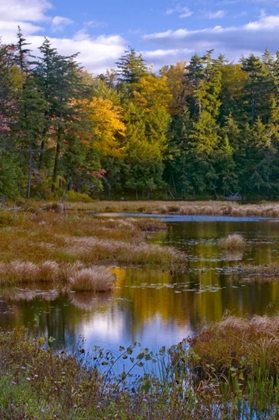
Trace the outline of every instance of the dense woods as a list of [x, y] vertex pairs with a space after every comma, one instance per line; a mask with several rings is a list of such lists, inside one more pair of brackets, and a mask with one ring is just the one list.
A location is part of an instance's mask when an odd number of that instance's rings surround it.
[[242, 57], [238, 63], [230, 62], [223, 56], [216, 57], [215, 51], [208, 51], [202, 56], [194, 55], [191, 60], [164, 67], [157, 73], [147, 66], [143, 57], [132, 48], [125, 52], [112, 69], [101, 75], [90, 75], [78, 61], [78, 55], [63, 56], [45, 39], [36, 57], [19, 27], [16, 45], [0, 44], [0, 196], [2, 200], [20, 198], [80, 197], [80, 193], [93, 197], [157, 198], [224, 197], [237, 192], [248, 198], [277, 198], [279, 193], [279, 52], [274, 57], [267, 49], [260, 58], [254, 55]]

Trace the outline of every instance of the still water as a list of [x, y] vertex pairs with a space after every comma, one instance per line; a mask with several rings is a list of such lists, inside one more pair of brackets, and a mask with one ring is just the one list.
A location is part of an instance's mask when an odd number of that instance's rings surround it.
[[[97, 295], [79, 293], [59, 294], [54, 290], [49, 291], [36, 288], [32, 290], [18, 290], [5, 298], [0, 296], [0, 327], [11, 328], [17, 326], [27, 326], [36, 330], [39, 335], [52, 336], [61, 347], [68, 348], [80, 343], [81, 337], [85, 340], [84, 346], [87, 352], [96, 345], [112, 351], [118, 350], [119, 345], [126, 347], [135, 342], [156, 351], [163, 345], [168, 347], [195, 333], [199, 326], [220, 320], [226, 312], [236, 316], [271, 315], [279, 312], [279, 281], [259, 282], [248, 283], [246, 278], [237, 278], [234, 271], [239, 264], [254, 264], [279, 263], [279, 222], [267, 220], [219, 218], [187, 218], [178, 219], [167, 217], [168, 230], [148, 235], [148, 242], [164, 245], [170, 245], [187, 254], [187, 267], [183, 275], [172, 270], [113, 267], [117, 280], [113, 293]], [[239, 233], [246, 239], [248, 246], [244, 253], [228, 254], [218, 248], [218, 242], [221, 238], [233, 233]]]

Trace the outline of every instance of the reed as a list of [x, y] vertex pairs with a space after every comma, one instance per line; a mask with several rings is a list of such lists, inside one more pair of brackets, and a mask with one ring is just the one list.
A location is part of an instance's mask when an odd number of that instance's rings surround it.
[[238, 251], [243, 250], [246, 246], [246, 242], [244, 238], [241, 235], [237, 234], [231, 234], [224, 238], [220, 239], [219, 244], [220, 248], [229, 251]]
[[192, 351], [195, 356], [191, 359], [190, 364], [194, 370], [199, 369], [202, 375], [208, 375], [208, 367], [213, 365], [215, 374], [221, 376], [225, 374], [228, 378], [231, 369], [238, 369], [241, 373], [247, 377], [254, 371], [259, 369], [269, 376], [275, 376], [279, 374], [279, 317], [255, 316], [251, 319], [237, 318], [232, 316], [228, 316], [221, 321], [209, 327], [202, 330], [194, 339], [190, 341]]
[[156, 245], [141, 243], [137, 243], [131, 244], [123, 241], [119, 241], [104, 239], [100, 240], [92, 237], [83, 237], [69, 240], [68, 246], [65, 247], [65, 252], [87, 263], [93, 260], [97, 262], [105, 261], [111, 263], [127, 264], [138, 265], [149, 264], [167, 266], [174, 263], [183, 262], [185, 259], [185, 255], [170, 247], [163, 247]]
[[0, 285], [11, 285], [36, 282], [45, 282], [50, 285], [54, 285], [58, 288], [67, 289], [77, 291], [84, 291], [105, 292], [111, 290], [115, 277], [107, 267], [101, 266], [92, 266], [88, 267], [80, 261], [72, 263], [65, 263], [63, 262], [59, 264], [55, 261], [43, 261], [37, 264], [29, 261], [24, 261], [17, 260], [7, 263], [0, 263]]
[[[88, 202], [67, 202], [66, 204], [60, 203], [49, 203], [34, 201], [27, 201], [20, 209], [34, 214], [40, 212], [44, 207], [44, 213], [55, 212], [68, 213], [94, 212], [94, 213], [113, 212], [143, 212], [151, 214], [157, 214], [174, 213], [194, 215], [218, 215], [249, 216], [279, 218], [279, 206], [278, 202], [262, 202], [255, 204], [244, 204], [237, 202], [219, 201], [215, 200], [201, 201], [139, 201], [141, 200], [133, 201], [120, 200], [108, 201], [93, 200]], [[0, 225], [1, 223], [1, 213], [3, 217], [4, 224], [10, 223], [11, 216], [11, 212], [7, 212], [5, 208], [0, 209]], [[18, 208], [14, 205], [14, 209]]]
[[[67, 282], [69, 277], [75, 277], [80, 269], [87, 270], [93, 265], [130, 264], [130, 265], [149, 264], [166, 266], [178, 262], [184, 263], [185, 256], [170, 248], [157, 246], [146, 243], [146, 233], [166, 228], [166, 224], [160, 221], [147, 218], [142, 219], [128, 218], [95, 218], [89, 215], [75, 214], [67, 215], [49, 211], [35, 210], [32, 206], [32, 211], [12, 211], [12, 224], [1, 226], [0, 245], [0, 281], [1, 285], [38, 281], [49, 282], [49, 284], [63, 283]], [[80, 265], [77, 270], [75, 265]]]
[[175, 213], [187, 215], [220, 215], [244, 217], [244, 216], [279, 218], [279, 204], [276, 202], [265, 202], [254, 204], [244, 204], [236, 202], [218, 201], [208, 200], [210, 201], [125, 201], [95, 201], [91, 203], [69, 203], [70, 211], [92, 211], [97, 213], [100, 212], [143, 212], [153, 214], [158, 214]]
[[[92, 418], [105, 419], [115, 418], [124, 419], [150, 419], [154, 420], [194, 418], [198, 420], [233, 419], [277, 419], [279, 412], [278, 405], [279, 377], [266, 374], [265, 365], [266, 359], [279, 357], [271, 354], [278, 350], [276, 340], [272, 340], [271, 334], [278, 333], [266, 319], [256, 318], [248, 327], [246, 320], [237, 320], [230, 317], [214, 326], [203, 330], [199, 336], [183, 347], [182, 343], [169, 349], [162, 348], [157, 353], [141, 348], [137, 342], [127, 347], [120, 346], [119, 352], [111, 352], [96, 346], [90, 353], [86, 353], [82, 339], [70, 352], [55, 350], [55, 337], [33, 337], [25, 330], [0, 331], [0, 384], [1, 388], [0, 403], [0, 418], [7, 419], [32, 418], [49, 420], [54, 418], [67, 419], [88, 419]], [[224, 340], [225, 330], [229, 328], [227, 347], [233, 331], [233, 345], [243, 327], [248, 336], [245, 343], [249, 344], [250, 337], [256, 337], [248, 348], [248, 355], [252, 354], [255, 365], [251, 364], [250, 377], [246, 369], [246, 359], [241, 359], [242, 355], [230, 354], [229, 359], [239, 360], [241, 368], [229, 362], [229, 374], [221, 370], [201, 350], [211, 346], [214, 335], [218, 331], [216, 338]], [[197, 382], [197, 370], [193, 374], [193, 366], [199, 369], [204, 368], [207, 375]], [[118, 371], [117, 367], [125, 362], [125, 369]], [[242, 334], [239, 341], [243, 341], [246, 335]]]
[[98, 292], [107, 292], [111, 290], [115, 281], [115, 275], [109, 271], [106, 267], [102, 267], [98, 266], [99, 267], [94, 267], [84, 268], [80, 270], [75, 273], [69, 278], [70, 288], [71, 290], [79, 292], [82, 291], [91, 292], [89, 291]]

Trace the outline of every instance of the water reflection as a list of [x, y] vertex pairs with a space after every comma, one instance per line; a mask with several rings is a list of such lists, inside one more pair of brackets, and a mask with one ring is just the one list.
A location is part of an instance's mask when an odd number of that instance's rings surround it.
[[[84, 345], [87, 351], [97, 345], [113, 351], [118, 349], [120, 344], [126, 347], [136, 341], [153, 350], [158, 350], [162, 345], [169, 346], [194, 333], [201, 324], [213, 322], [221, 319], [225, 312], [229, 312], [237, 316], [275, 314], [279, 309], [279, 285], [276, 281], [260, 284], [246, 282], [244, 278], [239, 282], [234, 275], [234, 267], [240, 263], [261, 264], [275, 262], [279, 262], [279, 224], [268, 221], [246, 222], [203, 222], [170, 223], [167, 231], [155, 233], [149, 240], [154, 243], [173, 246], [187, 253], [187, 270], [183, 275], [173, 271], [133, 268], [113, 268], [118, 280], [112, 293], [100, 295], [78, 293], [58, 294], [56, 290], [46, 291], [34, 286], [33, 290], [15, 290], [0, 299], [0, 327], [9, 328], [24, 325], [34, 329], [38, 335], [53, 336], [62, 348], [76, 346], [82, 335], [85, 339]], [[220, 250], [218, 246], [219, 239], [231, 233], [239, 233], [244, 236], [249, 245], [242, 253], [230, 254]]]

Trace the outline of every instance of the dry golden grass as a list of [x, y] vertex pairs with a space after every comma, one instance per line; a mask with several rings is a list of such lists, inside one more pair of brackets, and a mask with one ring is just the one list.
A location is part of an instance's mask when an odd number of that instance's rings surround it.
[[124, 241], [120, 241], [105, 239], [99, 239], [91, 237], [82, 237], [80, 238], [68, 238], [68, 245], [64, 249], [65, 254], [73, 258], [77, 258], [82, 261], [87, 263], [93, 260], [96, 262], [106, 261], [111, 263], [130, 264], [163, 264], [165, 265], [174, 262], [181, 262], [185, 259], [185, 255], [170, 247], [162, 247], [158, 245], [154, 245], [143, 243], [129, 243]]
[[183, 201], [103, 201], [95, 201], [91, 203], [70, 203], [69, 205], [70, 211], [90, 211], [98, 213], [99, 212], [143, 212], [153, 214], [159, 214], [174, 213], [188, 215], [218, 215], [246, 217], [250, 216], [279, 218], [279, 203], [275, 202], [252, 204], [242, 204], [237, 202], [219, 201], [212, 201], [195, 201], [191, 202]]
[[80, 291], [86, 291], [103, 292], [111, 290], [113, 284], [115, 280], [115, 275], [111, 273], [107, 267], [99, 266], [92, 266], [88, 267], [79, 261], [72, 264], [68, 263], [63, 263], [59, 264], [55, 261], [43, 261], [37, 264], [27, 261], [14, 260], [8, 263], [0, 263], [0, 284], [17, 284], [37, 282], [44, 282], [51, 283], [64, 288], [67, 287], [71, 290]]
[[[126, 213], [124, 212], [155, 214], [163, 214], [172, 213], [188, 215], [213, 215], [246, 217], [250, 216], [261, 217], [279, 218], [279, 202], [265, 202], [254, 204], [242, 204], [238, 202], [220, 201], [208, 200], [210, 201], [121, 201], [105, 201], [96, 200], [88, 203], [81, 202], [64, 204], [58, 203], [43, 203], [31, 201], [26, 203], [24, 207], [26, 211], [30, 212], [33, 216], [35, 221], [37, 216], [37, 223], [45, 223], [40, 217], [44, 218], [44, 214], [49, 213], [58, 212], [66, 214], [69, 212], [78, 216], [83, 212], [104, 213], [115, 212]], [[4, 225], [10, 223], [11, 213], [4, 210], [0, 212], [0, 226], [2, 218]], [[3, 216], [1, 219], [1, 213]]]
[[83, 268], [75, 273], [69, 278], [70, 288], [71, 290], [80, 292], [81, 291], [106, 292], [112, 289], [113, 284], [115, 281], [115, 275], [111, 272], [105, 267], [97, 266], [95, 267]]
[[198, 358], [192, 357], [191, 364], [194, 369], [199, 367], [205, 372], [209, 372], [208, 366], [214, 366], [215, 372], [229, 374], [231, 367], [244, 369], [245, 373], [256, 371], [260, 368], [268, 369], [268, 374], [275, 375], [279, 375], [279, 317], [255, 316], [251, 319], [238, 318], [230, 316], [219, 322], [206, 328], [199, 333], [191, 342], [191, 347], [194, 354], [199, 356]]
[[98, 218], [83, 214], [72, 214], [67, 216], [63, 214], [52, 212], [13, 212], [11, 214], [11, 222], [7, 225], [1, 227], [0, 242], [0, 284], [13, 284], [25, 282], [43, 281], [51, 283], [63, 283], [77, 276], [77, 272], [83, 270], [83, 277], [87, 273], [89, 278], [89, 270], [92, 265], [131, 264], [131, 265], [150, 264], [163, 266], [185, 261], [185, 256], [171, 248], [146, 244], [146, 232], [154, 231], [166, 228], [166, 224], [158, 220], [129, 218], [125, 219], [117, 218]]

